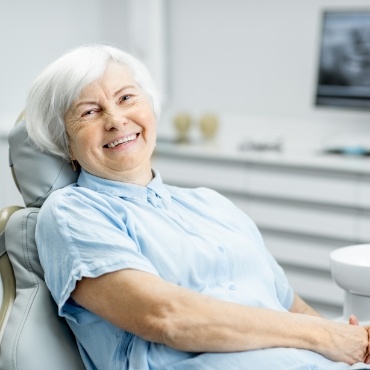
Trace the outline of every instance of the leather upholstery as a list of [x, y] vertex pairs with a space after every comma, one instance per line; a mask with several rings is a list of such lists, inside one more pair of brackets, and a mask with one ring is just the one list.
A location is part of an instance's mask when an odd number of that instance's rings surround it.
[[[10, 266], [7, 262], [8, 257], [14, 273], [16, 288], [14, 303], [11, 296], [8, 302], [8, 311], [2, 308], [0, 312], [7, 312], [0, 331], [3, 335], [0, 344], [0, 369], [13, 370], [84, 370], [81, 358], [78, 352], [75, 339], [64, 319], [58, 317], [56, 305], [47, 288], [43, 279], [44, 273], [39, 261], [35, 240], [35, 229], [39, 208], [51, 192], [75, 181], [78, 174], [73, 171], [69, 163], [55, 156], [40, 152], [34, 148], [28, 139], [24, 121], [15, 126], [11, 132], [9, 138], [11, 160], [10, 162], [27, 208], [17, 210], [12, 207], [12, 212], [3, 211], [3, 231], [0, 230], [0, 260], [4, 260], [5, 265]], [[1, 272], [11, 275], [11, 271], [3, 267], [0, 262]]]
[[11, 215], [21, 207], [14, 206], [5, 208], [0, 211], [0, 277], [2, 285], [2, 304], [0, 308], [0, 344], [2, 339], [5, 327], [5, 323], [7, 322], [15, 297], [15, 282], [13, 270], [6, 250], [5, 249], [5, 229], [8, 221]]
[[27, 132], [24, 119], [14, 126], [9, 135], [9, 157], [10, 165], [26, 206], [31, 206], [40, 207], [51, 192], [76, 181], [79, 172], [74, 172], [69, 162], [59, 157], [36, 150], [32, 143], [28, 138]]

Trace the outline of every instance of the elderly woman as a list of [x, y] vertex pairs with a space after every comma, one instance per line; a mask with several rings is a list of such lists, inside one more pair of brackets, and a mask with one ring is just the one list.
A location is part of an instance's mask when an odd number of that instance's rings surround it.
[[[77, 182], [51, 194], [40, 211], [36, 235], [40, 258], [45, 271], [45, 280], [58, 306], [59, 314], [65, 317], [75, 335], [86, 368], [106, 370], [121, 369], [143, 370], [150, 369], [290, 370], [297, 369], [348, 369], [353, 364], [367, 361], [369, 350], [369, 327], [359, 326], [355, 317], [349, 319], [352, 325], [325, 320], [293, 292], [282, 270], [266, 249], [254, 223], [228, 200], [210, 189], [185, 189], [163, 184], [159, 172], [151, 168], [151, 158], [156, 142], [156, 124], [159, 114], [158, 94], [145, 67], [130, 55], [111, 46], [91, 45], [78, 48], [68, 53], [49, 66], [35, 81], [30, 91], [26, 112], [28, 133], [37, 147], [69, 160], [81, 170]], [[362, 369], [370, 366], [357, 364]]]

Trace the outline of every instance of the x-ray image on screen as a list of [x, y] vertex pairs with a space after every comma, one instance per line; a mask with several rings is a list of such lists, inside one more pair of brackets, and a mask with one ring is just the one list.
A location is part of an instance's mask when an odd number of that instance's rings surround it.
[[346, 11], [336, 12], [326, 11], [323, 15], [321, 39], [320, 40], [320, 54], [318, 83], [316, 97], [316, 104], [321, 105], [343, 107], [363, 108], [370, 109], [370, 9], [367, 11]]

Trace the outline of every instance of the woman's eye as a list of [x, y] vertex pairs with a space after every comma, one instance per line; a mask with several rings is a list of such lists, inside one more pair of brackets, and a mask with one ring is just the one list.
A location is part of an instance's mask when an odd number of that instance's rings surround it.
[[131, 95], [123, 95], [120, 99], [121, 103], [123, 101], [125, 101], [131, 98], [133, 96]]
[[82, 115], [82, 117], [94, 114], [96, 111], [94, 110], [87, 110], [89, 111], [85, 111]]

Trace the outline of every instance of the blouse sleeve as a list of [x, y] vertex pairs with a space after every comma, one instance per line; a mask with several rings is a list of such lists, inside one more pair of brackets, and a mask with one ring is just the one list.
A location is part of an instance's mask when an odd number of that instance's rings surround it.
[[84, 277], [97, 277], [107, 273], [129, 268], [140, 270], [157, 275], [157, 271], [148, 259], [140, 253], [140, 248], [130, 236], [129, 218], [125, 214], [118, 217], [106, 202], [94, 200], [75, 188], [69, 187], [53, 193], [47, 200], [40, 211], [36, 231], [36, 239], [40, 260], [45, 273], [45, 281], [58, 306], [59, 314], [76, 322], [76, 309], [70, 305], [69, 300], [71, 293], [75, 288], [76, 282]]

